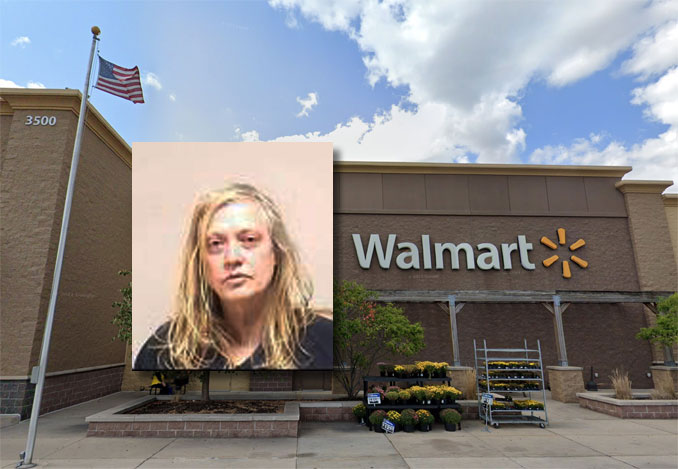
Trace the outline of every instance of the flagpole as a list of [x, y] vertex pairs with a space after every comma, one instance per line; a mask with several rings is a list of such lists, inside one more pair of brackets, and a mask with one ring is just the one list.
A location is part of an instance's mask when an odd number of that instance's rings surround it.
[[32, 461], [43, 390], [52, 330], [57, 299], [64, 253], [77, 170], [87, 107], [89, 83], [96, 44], [101, 29], [94, 25], [91, 29], [93, 36], [85, 82], [82, 94], [80, 109], [69, 177], [67, 188], [56, 260], [51, 292], [43, 338], [40, 359], [38, 367], [38, 376], [32, 408], [26, 448], [25, 452], [20, 455], [22, 459], [16, 467], [24, 469], [37, 466]]

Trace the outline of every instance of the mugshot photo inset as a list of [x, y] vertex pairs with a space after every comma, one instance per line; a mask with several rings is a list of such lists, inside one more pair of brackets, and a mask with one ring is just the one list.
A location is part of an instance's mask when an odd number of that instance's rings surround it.
[[332, 366], [332, 228], [332, 192], [333, 180], [332, 145], [328, 143], [133, 143], [133, 335], [132, 354], [134, 370], [331, 370]]

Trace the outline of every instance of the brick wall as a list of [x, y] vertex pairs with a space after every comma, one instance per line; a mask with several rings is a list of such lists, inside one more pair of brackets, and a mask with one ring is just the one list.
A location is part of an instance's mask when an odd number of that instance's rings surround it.
[[621, 418], [648, 419], [674, 419], [678, 418], [678, 406], [674, 404], [647, 405], [640, 400], [638, 404], [628, 405], [619, 405], [586, 398], [579, 395], [579, 403], [581, 407], [587, 408], [599, 412]]
[[250, 375], [250, 391], [293, 391], [293, 371], [253, 371]]
[[[46, 377], [41, 406], [41, 414], [56, 410], [120, 391], [122, 381], [123, 369], [122, 365], [117, 367]], [[27, 380], [1, 380], [0, 385], [0, 413], [20, 413], [22, 420], [30, 416], [34, 396], [35, 386]]]
[[298, 430], [298, 420], [290, 421], [212, 421], [208, 422], [192, 421], [136, 422], [90, 422], [87, 437], [151, 437], [174, 438], [243, 438], [260, 437], [264, 438], [275, 437], [296, 437]]
[[28, 418], [30, 415], [34, 394], [34, 385], [30, 384], [28, 380], [0, 380], [0, 414], [20, 414], [22, 419]]

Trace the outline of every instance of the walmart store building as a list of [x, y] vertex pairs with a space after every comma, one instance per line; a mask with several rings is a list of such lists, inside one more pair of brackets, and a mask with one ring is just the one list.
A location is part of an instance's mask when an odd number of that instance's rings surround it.
[[[541, 341], [545, 365], [551, 366], [549, 377], [561, 372], [576, 377], [581, 384], [593, 366], [602, 386], [613, 368], [624, 366], [636, 388], [652, 388], [650, 373], [661, 372], [665, 350], [634, 338], [639, 328], [653, 323], [656, 297], [678, 291], [678, 197], [664, 194], [671, 181], [621, 181], [629, 167], [356, 163], [335, 164], [334, 262], [336, 279], [355, 280], [401, 306], [411, 320], [422, 322], [427, 347], [414, 357], [397, 361], [428, 359], [460, 366], [473, 366], [473, 340], [486, 339], [490, 347], [516, 347]], [[1, 413], [29, 414], [32, 401], [31, 369], [38, 361], [80, 98], [76, 90], [1, 89], [0, 98], [1, 197], [0, 382]], [[49, 411], [119, 390], [136, 390], [150, 383], [150, 373], [130, 371], [130, 354], [120, 342], [111, 340], [117, 329], [110, 323], [123, 281], [115, 272], [131, 265], [131, 149], [91, 105], [75, 192], [42, 411]], [[211, 390], [259, 390], [332, 389], [332, 372], [288, 372], [216, 373], [211, 380]], [[48, 116], [44, 125], [26, 125], [28, 115]]]

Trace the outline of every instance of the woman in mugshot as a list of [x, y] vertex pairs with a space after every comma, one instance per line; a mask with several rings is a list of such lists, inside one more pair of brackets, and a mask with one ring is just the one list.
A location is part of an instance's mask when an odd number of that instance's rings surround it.
[[146, 341], [136, 358], [134, 370], [189, 369], [332, 369], [332, 321], [315, 313], [309, 303], [313, 288], [301, 267], [298, 254], [286, 231], [278, 208], [270, 198], [251, 185], [234, 183], [222, 189], [205, 194], [194, 207], [189, 231], [184, 248], [178, 292], [172, 317]]

